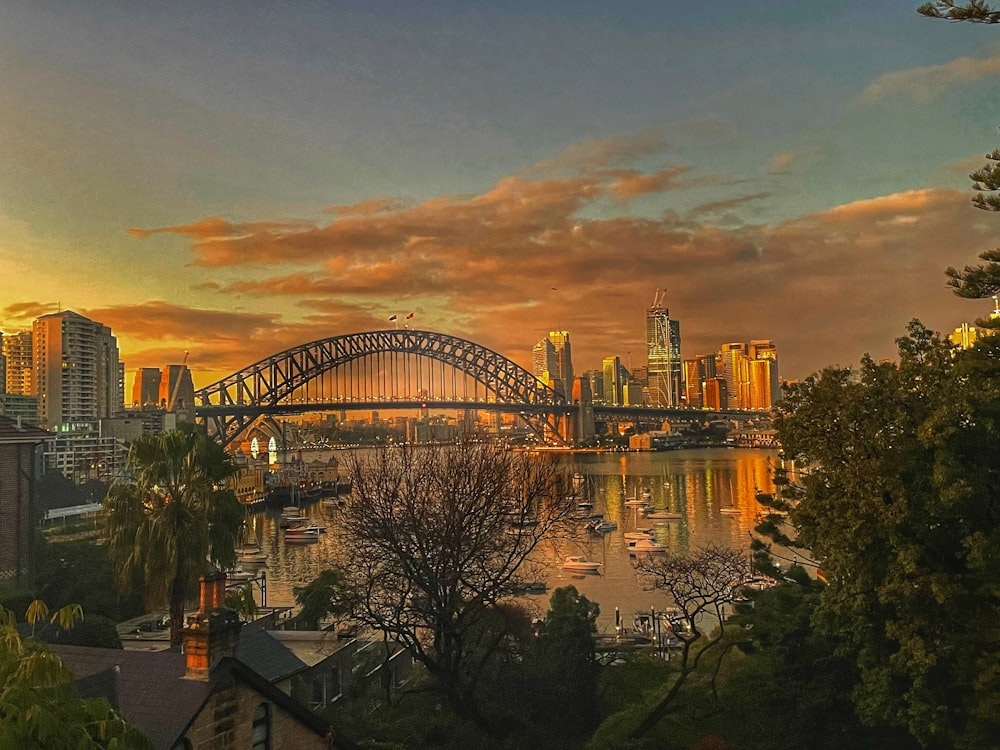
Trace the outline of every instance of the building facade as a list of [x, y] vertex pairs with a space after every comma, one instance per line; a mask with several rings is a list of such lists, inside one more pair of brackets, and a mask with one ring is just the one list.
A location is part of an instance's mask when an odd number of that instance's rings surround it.
[[71, 311], [62, 311], [35, 319], [32, 334], [33, 343], [34, 391], [38, 398], [38, 426], [55, 431], [71, 429], [73, 425], [90, 424], [95, 429], [99, 419], [117, 415], [123, 408], [122, 380], [117, 341], [108, 327]]
[[671, 319], [668, 307], [663, 305], [664, 293], [658, 289], [652, 306], [647, 309], [646, 319], [647, 367], [648, 391], [650, 404], [655, 407], [668, 408], [675, 408], [681, 405], [682, 371], [680, 321]]
[[15, 333], [3, 334], [2, 349], [6, 361], [5, 382], [5, 389], [7, 393], [19, 395], [32, 395], [32, 365], [33, 359], [31, 331], [22, 331]]

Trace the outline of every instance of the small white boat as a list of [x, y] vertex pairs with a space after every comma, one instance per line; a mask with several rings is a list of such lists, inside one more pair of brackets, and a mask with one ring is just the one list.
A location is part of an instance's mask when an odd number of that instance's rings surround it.
[[598, 572], [603, 563], [588, 560], [582, 556], [567, 556], [561, 565], [564, 569], [577, 571]]
[[625, 501], [624, 504], [626, 507], [643, 508], [648, 507], [649, 504], [647, 500], [631, 498]]
[[285, 529], [285, 538], [300, 536], [318, 536], [321, 527], [311, 525], [311, 526], [291, 528]]
[[630, 555], [649, 553], [667, 552], [667, 545], [656, 541], [651, 538], [645, 539], [633, 539], [628, 541], [627, 548]]

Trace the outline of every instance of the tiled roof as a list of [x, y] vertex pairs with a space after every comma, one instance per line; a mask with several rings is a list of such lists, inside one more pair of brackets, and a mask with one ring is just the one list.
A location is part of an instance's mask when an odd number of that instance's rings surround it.
[[0, 415], [0, 443], [31, 443], [35, 444], [54, 439], [56, 435], [23, 421], [19, 427], [17, 420]]
[[[98, 676], [111, 669], [117, 672], [114, 682], [118, 712], [149, 739], [156, 748], [169, 748], [182, 733], [199, 710], [211, 691], [210, 682], [183, 679], [186, 672], [185, 656], [177, 652], [139, 652], [78, 646], [53, 645], [51, 646], [78, 680], [84, 680], [84, 688], [96, 689], [107, 684], [108, 675]], [[104, 692], [103, 697], [113, 697]]]
[[289, 677], [309, 667], [266, 630], [244, 627], [238, 643], [236, 655], [237, 659], [270, 682], [274, 683]]

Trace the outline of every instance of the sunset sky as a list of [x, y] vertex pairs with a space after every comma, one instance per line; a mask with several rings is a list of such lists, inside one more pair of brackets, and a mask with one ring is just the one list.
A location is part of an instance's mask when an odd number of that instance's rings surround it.
[[389, 327], [388, 316], [413, 314], [412, 326], [469, 338], [530, 367], [530, 347], [552, 329], [571, 332], [576, 371], [597, 368], [605, 355], [644, 364], [644, 314], [658, 287], [681, 325], [683, 357], [710, 352], [726, 341], [774, 338], [784, 378], [800, 378], [828, 364], [854, 365], [865, 352], [885, 358], [912, 317], [944, 333], [989, 312], [992, 302], [956, 299], [945, 286], [944, 267], [975, 262], [979, 252], [999, 246], [1000, 216], [975, 210], [968, 176], [1000, 142], [1000, 28], [926, 20], [915, 13], [919, 0], [654, 2], [528, 1], [313, 2], [145, 2], [4, 0], [0, 13], [0, 330], [21, 331], [38, 315], [69, 308], [112, 327], [128, 369], [179, 362], [187, 349], [197, 388], [284, 348], [329, 336]]

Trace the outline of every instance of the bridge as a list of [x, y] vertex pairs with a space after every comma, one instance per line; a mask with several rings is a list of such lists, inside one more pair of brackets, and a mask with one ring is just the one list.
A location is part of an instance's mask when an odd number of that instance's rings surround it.
[[[384, 409], [439, 409], [478, 410], [516, 414], [543, 439], [565, 444], [572, 437], [581, 414], [581, 405], [573, 403], [515, 362], [477, 343], [441, 333], [404, 328], [363, 332], [325, 338], [290, 348], [254, 363], [195, 392], [195, 416], [224, 447], [230, 444], [262, 417], [312, 412]], [[595, 416], [651, 423], [668, 419], [707, 419], [705, 412], [585, 404]]]

